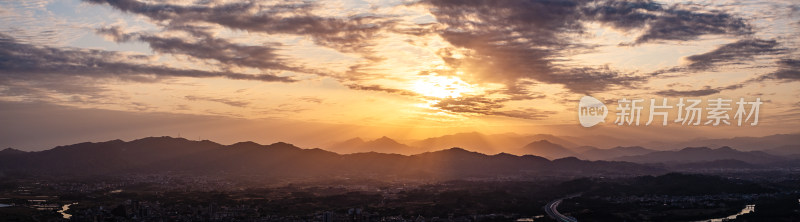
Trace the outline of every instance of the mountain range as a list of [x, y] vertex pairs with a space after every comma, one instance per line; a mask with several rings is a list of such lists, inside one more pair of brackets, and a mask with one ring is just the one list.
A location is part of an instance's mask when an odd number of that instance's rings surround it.
[[328, 150], [338, 153], [344, 154], [370, 152], [402, 154], [413, 154], [420, 153], [420, 149], [409, 146], [398, 142], [390, 138], [384, 136], [384, 137], [369, 141], [365, 141], [359, 137], [355, 138], [331, 145]]
[[469, 132], [430, 138], [402, 143], [396, 140], [385, 137], [370, 141], [366, 141], [356, 138], [326, 146], [325, 149], [339, 153], [376, 152], [396, 153], [409, 155], [456, 147], [481, 153], [494, 154], [504, 152], [519, 155], [529, 154], [545, 157], [549, 159], [572, 157], [589, 160], [614, 160], [620, 157], [642, 155], [658, 151], [676, 151], [688, 147], [717, 147], [728, 146], [743, 151], [763, 151], [769, 154], [780, 156], [800, 156], [800, 134], [780, 134], [762, 137], [737, 137], [726, 139], [694, 139], [669, 145], [648, 143], [660, 149], [648, 148], [641, 146], [605, 146], [611, 144], [622, 144], [623, 140], [616, 138], [602, 135], [585, 137], [559, 136], [544, 134], [523, 135], [514, 133], [494, 134], [484, 134], [476, 132]]
[[736, 150], [729, 147], [723, 147], [715, 149], [704, 147], [690, 147], [675, 151], [659, 151], [640, 155], [615, 158], [614, 160], [641, 163], [683, 163], [702, 162], [724, 160], [737, 160], [753, 164], [765, 164], [785, 160], [785, 158], [768, 154], [760, 151], [749, 151], [745, 152]]
[[[168, 137], [151, 137], [130, 141], [115, 140], [93, 143], [88, 142], [56, 147], [49, 150], [29, 152], [8, 148], [0, 151], [0, 175], [19, 173], [31, 173], [61, 175], [84, 175], [134, 173], [179, 172], [202, 175], [248, 175], [272, 178], [291, 178], [295, 177], [312, 178], [335, 177], [391, 178], [406, 177], [425, 179], [514, 176], [519, 177], [549, 175], [566, 176], [599, 175], [633, 175], [657, 173], [675, 169], [740, 168], [754, 169], [773, 168], [800, 168], [800, 155], [795, 154], [798, 146], [787, 145], [761, 151], [742, 151], [729, 147], [712, 148], [702, 147], [690, 147], [677, 150], [659, 151], [637, 146], [602, 149], [570, 142], [555, 136], [543, 134], [527, 136], [512, 134], [487, 135], [470, 133], [428, 139], [416, 142], [414, 146], [406, 145], [387, 137], [367, 141], [357, 138], [335, 144], [326, 150], [317, 148], [305, 149], [283, 142], [266, 145], [250, 142], [241, 142], [229, 145], [224, 145], [207, 140], [199, 141]], [[452, 147], [441, 149], [416, 147], [425, 144], [435, 147], [459, 143], [459, 139], [468, 140], [462, 144], [507, 145], [506, 152], [486, 154], [476, 149]], [[501, 142], [502, 137], [510, 140]], [[522, 143], [529, 138], [532, 142]], [[553, 141], [571, 145], [566, 146]]]
[[208, 141], [193, 141], [181, 138], [161, 137], [151, 137], [127, 142], [119, 140], [95, 143], [82, 143], [35, 152], [19, 152], [9, 149], [0, 152], [0, 173], [7, 174], [33, 173], [64, 176], [137, 173], [154, 173], [167, 172], [203, 175], [254, 176], [268, 178], [366, 178], [381, 179], [392, 178], [451, 179], [477, 177], [496, 177], [509, 176], [522, 177], [546, 175], [566, 176], [595, 175], [638, 175], [664, 172], [659, 168], [625, 162], [587, 161], [574, 158], [557, 159], [552, 161], [533, 155], [515, 155], [504, 153], [489, 155], [458, 148], [452, 148], [412, 155], [389, 154], [372, 152], [348, 154], [340, 154], [320, 149], [304, 149], [285, 143], [262, 145], [252, 142], [242, 142], [229, 145], [223, 145]]

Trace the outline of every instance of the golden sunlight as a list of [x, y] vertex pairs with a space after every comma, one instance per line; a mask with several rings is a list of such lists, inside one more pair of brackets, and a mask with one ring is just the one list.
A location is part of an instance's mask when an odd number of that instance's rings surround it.
[[465, 82], [458, 77], [444, 76], [424, 76], [414, 82], [411, 89], [415, 92], [428, 97], [445, 98], [457, 98], [466, 93], [475, 93], [475, 88], [470, 84]]

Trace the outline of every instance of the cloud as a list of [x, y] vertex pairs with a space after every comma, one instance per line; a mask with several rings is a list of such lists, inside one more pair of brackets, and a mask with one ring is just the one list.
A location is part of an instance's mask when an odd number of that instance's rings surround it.
[[782, 59], [778, 61], [779, 68], [774, 72], [763, 76], [760, 80], [769, 79], [779, 80], [786, 81], [800, 81], [800, 59]]
[[601, 1], [596, 4], [592, 4], [584, 9], [585, 16], [591, 21], [597, 21], [623, 31], [638, 30], [643, 30], [642, 34], [635, 39], [633, 43], [621, 43], [621, 45], [634, 45], [657, 41], [682, 41], [693, 40], [705, 35], [722, 35], [739, 36], [752, 34], [752, 28], [745, 19], [717, 10], [699, 11], [703, 9], [684, 9], [683, 5], [677, 4], [670, 6], [665, 6], [653, 1]]
[[[567, 50], [586, 49], [591, 47], [578, 43], [572, 35], [583, 31], [580, 6], [585, 2], [575, 1], [434, 1], [425, 2], [433, 7], [432, 12], [438, 21], [448, 26], [438, 34], [455, 47], [442, 49], [438, 54], [449, 66], [456, 70], [464, 70], [475, 75], [475, 81], [503, 83], [510, 87], [516, 86], [519, 80], [530, 79], [546, 83], [561, 84], [571, 90], [578, 92], [602, 89], [623, 81], [614, 81], [619, 77], [617, 72], [597, 72], [588, 67], [566, 67], [554, 64]], [[589, 89], [583, 83], [602, 79], [598, 78], [603, 78], [609, 81], [599, 82]]]
[[182, 69], [156, 65], [150, 65], [132, 62], [142, 59], [140, 55], [125, 55], [117, 52], [98, 50], [87, 50], [68, 48], [40, 47], [18, 42], [13, 38], [4, 34], [0, 33], [0, 75], [4, 79], [35, 79], [48, 78], [52, 76], [72, 76], [117, 78], [127, 80], [147, 82], [169, 77], [195, 77], [200, 78], [219, 77], [242, 80], [253, 80], [271, 82], [295, 82], [290, 77], [286, 77], [267, 74], [253, 75], [233, 72], [196, 70], [192, 69]]
[[297, 98], [297, 100], [306, 102], [311, 103], [313, 103], [320, 104], [324, 102], [324, 99], [317, 97], [310, 96], [307, 96], [303, 97]]
[[665, 11], [662, 5], [658, 3], [650, 1], [602, 1], [591, 7], [587, 7], [583, 9], [583, 13], [591, 20], [597, 21], [610, 26], [614, 28], [626, 31], [634, 29], [638, 29], [659, 18], [658, 12]]
[[695, 90], [675, 90], [673, 89], [657, 91], [655, 94], [668, 97], [695, 97], [706, 96], [715, 94], [719, 93], [724, 90], [733, 90], [742, 88], [749, 83], [756, 81], [762, 77], [755, 77], [757, 78], [752, 78], [739, 83], [734, 84], [726, 86], [718, 87], [705, 86], [701, 89]]
[[349, 84], [344, 85], [350, 89], [357, 90], [375, 91], [379, 92], [383, 92], [402, 95], [411, 96], [419, 96], [419, 94], [408, 90], [389, 88], [384, 87], [379, 85], [369, 85]]
[[493, 113], [493, 110], [498, 109], [503, 107], [502, 103], [497, 101], [492, 100], [484, 97], [476, 96], [471, 97], [445, 98], [440, 100], [431, 106], [446, 111], [461, 113], [471, 113], [475, 114], [488, 115]]
[[696, 39], [701, 36], [710, 34], [739, 36], [752, 34], [751, 26], [743, 19], [724, 12], [717, 11], [705, 12], [694, 12], [686, 10], [676, 9], [674, 7], [663, 11], [661, 15], [656, 17], [650, 22], [648, 22], [648, 27], [645, 32], [635, 40], [635, 44], [639, 44], [649, 42], [661, 40], [676, 40], [683, 41]]
[[629, 74], [625, 74], [615, 70], [613, 70], [606, 66], [607, 67], [585, 67], [566, 69], [561, 70], [554, 74], [540, 79], [540, 80], [549, 83], [558, 83], [562, 84], [567, 88], [574, 92], [581, 93], [585, 93], [596, 92], [609, 89], [612, 86], [618, 86], [628, 88], [636, 88], [638, 84], [644, 83], [647, 79], [646, 77]]
[[739, 41], [723, 45], [709, 52], [690, 56], [686, 58], [691, 63], [687, 66], [691, 70], [704, 70], [711, 69], [723, 64], [740, 64], [752, 60], [755, 56], [764, 55], [778, 55], [786, 53], [786, 49], [779, 47], [779, 43], [775, 40], [747, 39], [739, 40]]
[[428, 0], [421, 3], [431, 7], [432, 14], [447, 27], [436, 33], [455, 47], [442, 49], [438, 54], [452, 69], [465, 70], [474, 73], [476, 80], [503, 83], [510, 87], [520, 80], [528, 79], [550, 84], [559, 84], [576, 93], [587, 93], [607, 90], [613, 87], [632, 87], [647, 80], [648, 76], [639, 76], [614, 70], [608, 67], [598, 67], [575, 65], [567, 65], [562, 61], [569, 61], [568, 55], [590, 51], [596, 46], [582, 43], [581, 37], [586, 31], [585, 22], [597, 22], [623, 31], [642, 30], [633, 45], [661, 40], [684, 41], [693, 40], [703, 35], [711, 34], [744, 35], [751, 33], [750, 27], [745, 20], [721, 11], [706, 11], [682, 9], [681, 5], [666, 6], [652, 1], [588, 1], [578, 0], [550, 1]]
[[440, 99], [433, 104], [432, 107], [445, 111], [464, 114], [484, 115], [503, 116], [515, 118], [530, 119], [534, 120], [546, 118], [547, 116], [557, 113], [550, 111], [542, 111], [534, 108], [530, 108], [518, 110], [498, 111], [505, 106], [502, 104], [509, 99], [490, 99], [479, 96], [467, 96], [469, 97], [448, 98]]
[[535, 120], [539, 120], [544, 119], [552, 115], [557, 114], [557, 112], [553, 111], [545, 111], [533, 108], [527, 108], [525, 109], [518, 110], [502, 111], [494, 112], [494, 116], [495, 115], [510, 117], [515, 118]]
[[[383, 30], [414, 36], [437, 34], [452, 45], [439, 51], [439, 56], [454, 70], [467, 70], [473, 74], [472, 82], [492, 82], [505, 84], [510, 88], [519, 88], [520, 80], [533, 80], [544, 83], [564, 85], [569, 90], [579, 93], [595, 92], [615, 87], [631, 87], [648, 80], [646, 76], [635, 76], [603, 67], [564, 65], [565, 56], [572, 53], [591, 50], [595, 46], [583, 44], [579, 37], [586, 32], [585, 22], [597, 22], [622, 30], [642, 30], [643, 34], [637, 37], [636, 44], [661, 40], [687, 41], [708, 34], [720, 34], [741, 35], [750, 33], [750, 27], [745, 20], [724, 12], [691, 10], [679, 5], [666, 6], [652, 1], [598, 1], [576, 0], [552, 1], [428, 0], [417, 3], [428, 7], [440, 25], [421, 24], [416, 27], [398, 28], [391, 15], [376, 16], [324, 17], [310, 13], [317, 6], [312, 3], [283, 3], [275, 5], [265, 5], [257, 3], [197, 4], [189, 6], [128, 0], [84, 0], [90, 3], [108, 5], [121, 11], [145, 16], [167, 27], [190, 27], [196, 23], [212, 23], [236, 30], [243, 30], [273, 34], [291, 34], [311, 37], [317, 44], [345, 51], [365, 52], [377, 37], [377, 33]], [[155, 51], [188, 54], [227, 63], [263, 68], [292, 69], [280, 61], [276, 61], [277, 56], [271, 48], [261, 48], [262, 53], [250, 61], [237, 59], [253, 51], [229, 46], [230, 42], [205, 38], [195, 42], [174, 38], [163, 38], [150, 35], [134, 37], [121, 35], [110, 30], [104, 30], [121, 41], [137, 38], [150, 44]], [[357, 89], [388, 91], [359, 83]], [[234, 48], [233, 53], [215, 49], [220, 47]], [[370, 60], [368, 53], [361, 54]], [[341, 80], [353, 79], [345, 76]]]
[[201, 96], [196, 96], [188, 95], [190, 96], [185, 96], [184, 98], [190, 101], [207, 101], [220, 103], [236, 107], [244, 107], [248, 106], [251, 102], [236, 100], [225, 98], [217, 98]]
[[[788, 49], [781, 47], [779, 43], [775, 40], [745, 39], [731, 43], [725, 44], [711, 51], [701, 54], [693, 55], [686, 58], [690, 63], [685, 66], [674, 67], [653, 72], [651, 75], [656, 76], [666, 73], [683, 72], [692, 72], [713, 69], [723, 65], [738, 64], [742, 64], [750, 62], [757, 56], [770, 55], [782, 55], [788, 53]], [[719, 93], [724, 90], [728, 90], [739, 89], [750, 83], [771, 79], [789, 81], [800, 80], [800, 72], [796, 71], [800, 68], [800, 61], [791, 59], [782, 59], [777, 62], [778, 70], [774, 72], [749, 79], [740, 83], [727, 86], [717, 87], [706, 86], [702, 89], [694, 90], [676, 90], [672, 89], [656, 91], [655, 94], [665, 96], [705, 96]]]
[[720, 92], [720, 90], [718, 89], [713, 89], [707, 86], [703, 89], [695, 90], [685, 90], [683, 91], [671, 89], [667, 90], [664, 90], [656, 92], [657, 95], [659, 95], [667, 97], [698, 97], [710, 95], [715, 94]]
[[218, 24], [236, 30], [243, 30], [273, 34], [289, 34], [309, 36], [319, 45], [332, 47], [344, 51], [358, 51], [369, 45], [367, 40], [383, 26], [390, 25], [391, 21], [372, 16], [361, 16], [345, 18], [339, 18], [323, 17], [311, 14], [314, 4], [309, 2], [295, 4], [261, 5], [253, 2], [245, 3], [233, 3], [214, 5], [198, 5], [186, 6], [170, 4], [148, 3], [135, 0], [83, 0], [88, 3], [98, 4], [105, 4], [124, 12], [139, 14], [154, 20], [166, 23], [170, 26], [179, 26], [193, 23], [204, 22]]
[[117, 26], [97, 29], [97, 33], [106, 35], [118, 42], [123, 42], [137, 40], [147, 43], [153, 51], [162, 53], [179, 54], [188, 55], [196, 58], [205, 59], [210, 59], [218, 61], [223, 65], [234, 65], [242, 67], [250, 67], [264, 69], [270, 69], [298, 71], [303, 69], [287, 65], [285, 60], [276, 54], [277, 49], [268, 45], [245, 45], [235, 44], [220, 38], [215, 38], [210, 34], [197, 27], [189, 26], [184, 26], [180, 28], [192, 34], [192, 38], [164, 37], [143, 33], [126, 33]]

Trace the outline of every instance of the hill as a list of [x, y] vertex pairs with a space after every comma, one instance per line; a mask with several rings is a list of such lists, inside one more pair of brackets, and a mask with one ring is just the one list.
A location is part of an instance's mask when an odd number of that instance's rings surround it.
[[617, 158], [614, 160], [641, 163], [680, 163], [703, 162], [719, 160], [737, 160], [754, 164], [761, 164], [779, 161], [783, 159], [782, 157], [775, 156], [759, 151], [753, 151], [745, 152], [736, 150], [729, 147], [723, 147], [716, 149], [712, 149], [705, 147], [690, 147], [675, 151], [662, 151], [654, 152], [642, 155], [628, 156]]
[[626, 156], [634, 156], [647, 154], [657, 151], [638, 146], [634, 146], [632, 147], [616, 147], [609, 149], [589, 149], [585, 151], [578, 154], [579, 158], [590, 160], [610, 160], [621, 157]]
[[355, 138], [331, 145], [328, 149], [331, 151], [342, 154], [372, 152], [404, 154], [411, 154], [420, 153], [419, 149], [401, 143], [385, 136], [383, 137], [369, 141], [365, 141], [360, 138]]
[[547, 140], [540, 140], [528, 144], [524, 146], [520, 149], [519, 153], [528, 154], [545, 157], [551, 159], [555, 159], [567, 157], [574, 157], [578, 154], [558, 144], [553, 143]]
[[574, 176], [602, 174], [607, 176], [620, 175], [640, 175], [664, 172], [658, 168], [631, 163], [598, 161], [586, 161], [575, 159], [550, 161], [541, 157], [530, 155], [519, 156], [504, 153], [493, 155], [488, 155], [459, 148], [454, 148], [411, 155], [390, 154], [373, 152], [348, 154], [340, 154], [320, 149], [303, 149], [287, 143], [278, 143], [263, 145], [252, 142], [242, 142], [230, 145], [223, 145], [208, 141], [192, 141], [180, 138], [162, 137], [152, 137], [127, 142], [119, 140], [96, 143], [82, 143], [36, 152], [30, 152], [9, 156], [0, 156], [0, 171], [8, 172], [56, 175], [68, 177], [84, 175], [103, 175], [176, 173], [190, 175], [213, 176], [243, 176], [282, 180], [292, 178], [320, 179], [329, 178], [361, 178], [380, 179], [403, 178], [428, 179], [453, 179], [479, 177], [534, 177], [538, 175]]

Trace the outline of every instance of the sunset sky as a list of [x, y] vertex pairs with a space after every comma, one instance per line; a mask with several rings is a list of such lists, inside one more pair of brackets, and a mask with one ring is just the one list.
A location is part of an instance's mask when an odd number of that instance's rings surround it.
[[[460, 132], [505, 133], [599, 134], [635, 131], [639, 135], [664, 136], [666, 131], [674, 139], [690, 137], [726, 137], [800, 132], [800, 4], [796, 1], [666, 1], [498, 0], [346, 1], [106, 0], [27, 0], [0, 2], [0, 125], [0, 147], [39, 150], [70, 143], [169, 135], [229, 142], [249, 140], [265, 143], [284, 141], [315, 147], [356, 136], [375, 138], [385, 135], [405, 141]], [[613, 126], [613, 109], [621, 98], [668, 98], [671, 104], [681, 98], [762, 99], [759, 126], [703, 126]], [[577, 101], [586, 94], [605, 101], [612, 114], [600, 127], [584, 128], [577, 124]]]

